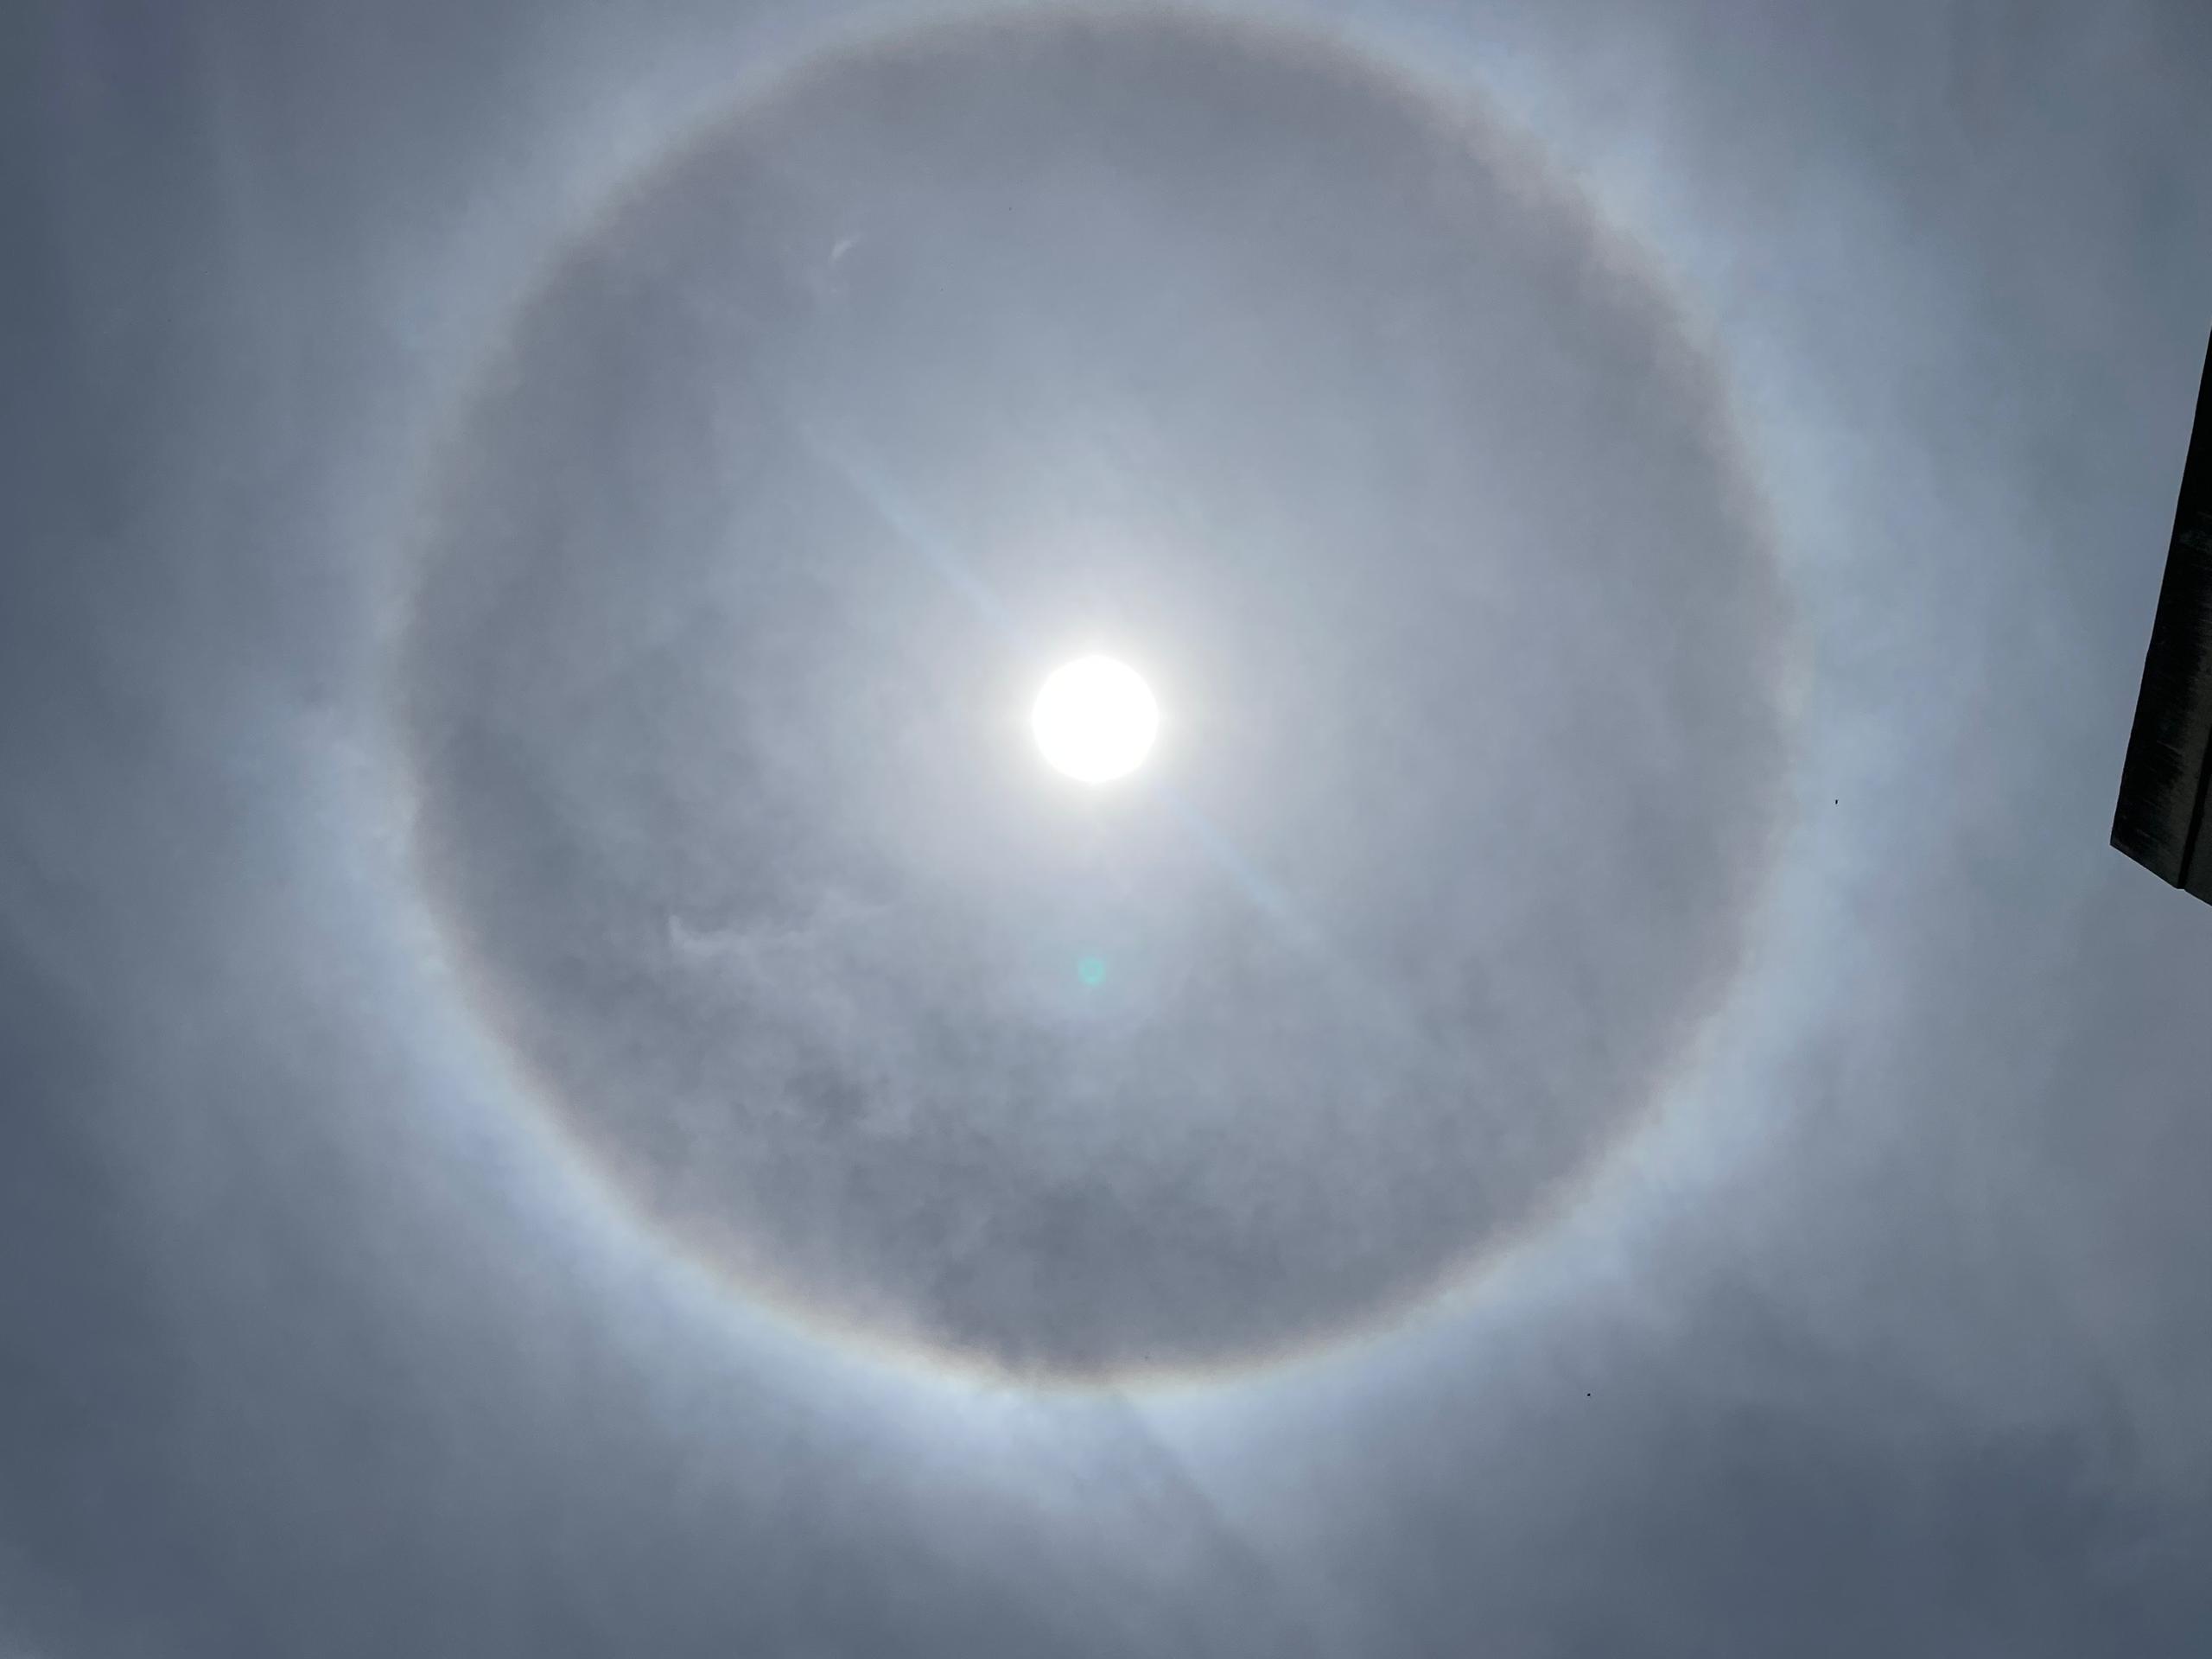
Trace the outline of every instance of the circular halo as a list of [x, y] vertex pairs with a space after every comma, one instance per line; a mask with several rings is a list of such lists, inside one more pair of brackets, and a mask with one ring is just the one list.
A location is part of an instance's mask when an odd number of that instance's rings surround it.
[[[1218, 1373], [1377, 1328], [1553, 1217], [1655, 1101], [1688, 1032], [1725, 991], [1772, 843], [1783, 753], [1775, 684], [1785, 606], [1716, 380], [1626, 253], [1492, 127], [1332, 41], [1192, 16], [1017, 13], [838, 42], [646, 175], [555, 262], [478, 391], [417, 579], [399, 678], [423, 881], [480, 1008], [526, 1069], [549, 1121], [640, 1221], [748, 1294], [845, 1334], [1030, 1381]], [[1105, 616], [1161, 647], [1224, 763], [1102, 839], [1042, 854], [1030, 797], [1004, 783], [990, 717], [1032, 627]], [[894, 674], [870, 685], [830, 673], [902, 638]]]

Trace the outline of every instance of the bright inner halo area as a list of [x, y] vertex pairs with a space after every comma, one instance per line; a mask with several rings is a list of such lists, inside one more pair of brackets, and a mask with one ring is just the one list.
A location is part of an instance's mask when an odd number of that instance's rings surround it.
[[1158, 706], [1147, 683], [1134, 670], [1110, 657], [1090, 654], [1064, 664], [1047, 677], [1032, 709], [1032, 728], [1046, 760], [1059, 772], [1086, 783], [1102, 783], [1126, 775], [1142, 762], [1153, 745], [1158, 725]]

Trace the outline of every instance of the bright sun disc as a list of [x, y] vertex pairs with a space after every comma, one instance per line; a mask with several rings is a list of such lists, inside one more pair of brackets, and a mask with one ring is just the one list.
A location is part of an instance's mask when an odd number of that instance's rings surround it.
[[1127, 774], [1142, 761], [1153, 744], [1158, 724], [1158, 708], [1145, 681], [1127, 665], [1108, 657], [1095, 655], [1075, 659], [1055, 671], [1046, 681], [1032, 709], [1032, 728], [1046, 760], [1060, 772], [1084, 782], [1099, 783]]

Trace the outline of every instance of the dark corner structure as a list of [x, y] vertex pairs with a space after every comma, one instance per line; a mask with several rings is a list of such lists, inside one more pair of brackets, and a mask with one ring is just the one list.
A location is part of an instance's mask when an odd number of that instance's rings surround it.
[[2208, 782], [2212, 782], [2212, 353], [2208, 353], [2168, 558], [2123, 772], [2111, 844], [2168, 882], [2212, 903], [2212, 825], [2207, 825]]

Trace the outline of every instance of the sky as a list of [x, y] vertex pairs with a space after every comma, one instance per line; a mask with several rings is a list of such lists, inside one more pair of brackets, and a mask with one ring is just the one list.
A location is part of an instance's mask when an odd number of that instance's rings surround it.
[[[2212, 916], [2106, 844], [2209, 328], [2211, 17], [2184, 3], [1750, 5], [807, 3], [29, 0], [3, 25], [0, 432], [0, 1656], [512, 1655], [2168, 1656], [2212, 1649]], [[1161, 705], [1158, 750], [1131, 779], [1090, 789], [1043, 767], [1023, 719], [1046, 672], [1092, 648], [1138, 665]]]

